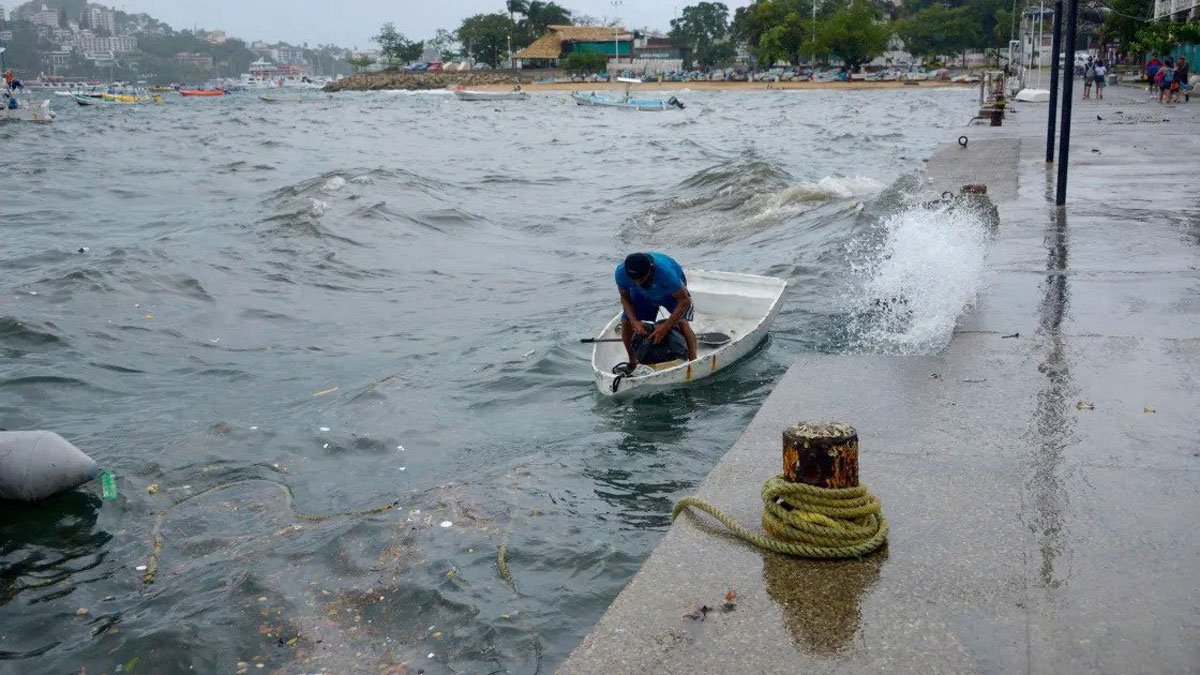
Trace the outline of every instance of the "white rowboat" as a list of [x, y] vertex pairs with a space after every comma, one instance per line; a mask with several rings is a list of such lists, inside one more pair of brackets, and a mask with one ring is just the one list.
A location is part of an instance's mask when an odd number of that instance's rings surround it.
[[[786, 282], [771, 277], [705, 270], [684, 270], [695, 308], [692, 326], [695, 333], [723, 333], [731, 337], [730, 341], [719, 345], [698, 344], [697, 359], [690, 362], [679, 361], [658, 365], [653, 373], [636, 376], [623, 376], [618, 382], [613, 367], [628, 360], [622, 342], [595, 342], [592, 358], [595, 384], [601, 393], [609, 396], [622, 395], [635, 391], [643, 392], [686, 383], [703, 378], [731, 365], [749, 353], [763, 340], [779, 311]], [[621, 317], [619, 313], [595, 339], [621, 338]]]
[[528, 94], [516, 91], [500, 92], [495, 92], [464, 90], [455, 90], [454, 93], [458, 100], [463, 101], [489, 102], [500, 101], [526, 100], [529, 98]]

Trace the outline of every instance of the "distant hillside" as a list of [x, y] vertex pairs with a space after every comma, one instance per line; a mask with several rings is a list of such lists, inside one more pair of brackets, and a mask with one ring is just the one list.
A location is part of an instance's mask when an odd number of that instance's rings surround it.
[[67, 16], [74, 19], [84, 12], [88, 4], [87, 0], [33, 0], [32, 2], [28, 2], [21, 5], [14, 10], [14, 13], [24, 14], [27, 12], [38, 11], [44, 5], [49, 8], [58, 11], [66, 10]]

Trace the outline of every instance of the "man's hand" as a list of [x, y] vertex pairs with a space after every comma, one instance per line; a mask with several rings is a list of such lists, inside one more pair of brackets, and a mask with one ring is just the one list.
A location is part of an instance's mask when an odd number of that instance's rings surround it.
[[671, 328], [667, 323], [663, 323], [656, 326], [650, 337], [653, 344], [659, 344], [665, 339], [670, 332]]
[[640, 320], [634, 320], [630, 322], [630, 323], [633, 330], [635, 334], [645, 338], [649, 334], [644, 325]]

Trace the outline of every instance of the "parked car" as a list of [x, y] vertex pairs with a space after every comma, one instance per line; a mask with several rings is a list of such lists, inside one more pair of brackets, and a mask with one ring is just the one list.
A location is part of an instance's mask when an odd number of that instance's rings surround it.
[[434, 73], [439, 73], [443, 72], [444, 63], [440, 61], [433, 61], [428, 63], [427, 68], [427, 72]]

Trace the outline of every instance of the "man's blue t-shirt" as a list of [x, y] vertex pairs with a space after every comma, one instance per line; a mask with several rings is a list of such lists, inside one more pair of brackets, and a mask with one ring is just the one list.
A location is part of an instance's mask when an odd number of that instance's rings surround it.
[[[682, 268], [673, 258], [661, 253], [649, 252], [654, 262], [654, 278], [649, 288], [642, 288], [627, 276], [623, 262], [616, 267], [615, 280], [618, 288], [628, 292], [640, 319], [653, 321], [653, 314], [657, 313], [658, 307], [664, 307], [671, 311], [677, 306], [677, 300], [672, 296], [684, 287], [686, 279]], [[643, 316], [645, 310], [650, 310], [651, 317]]]

